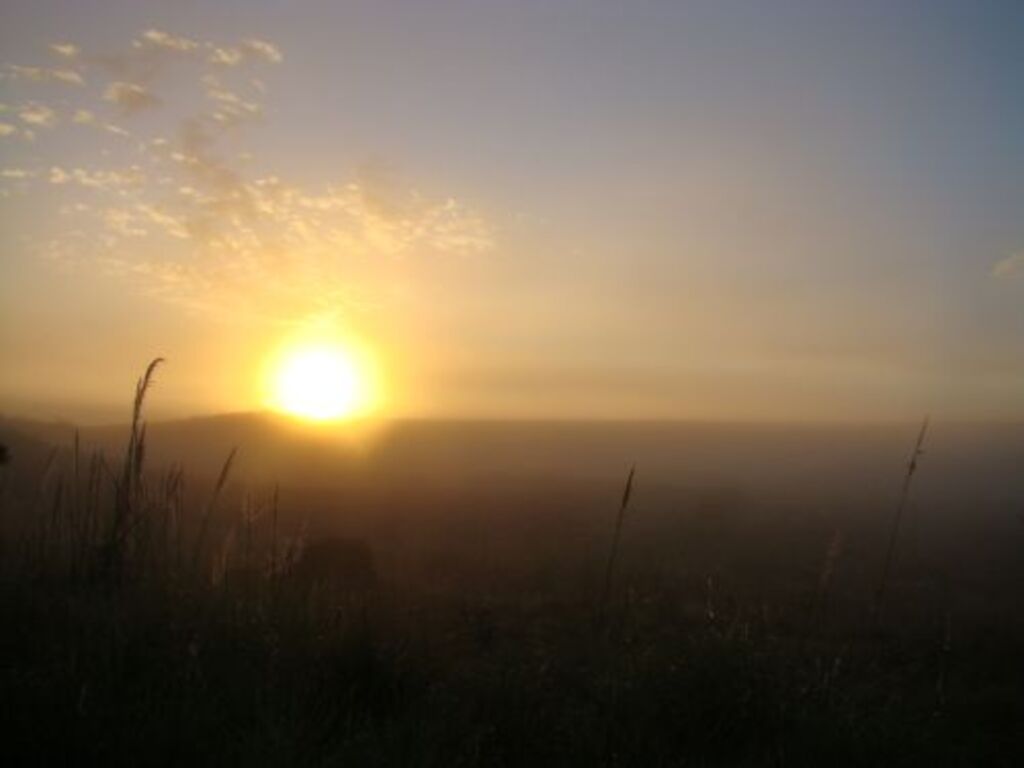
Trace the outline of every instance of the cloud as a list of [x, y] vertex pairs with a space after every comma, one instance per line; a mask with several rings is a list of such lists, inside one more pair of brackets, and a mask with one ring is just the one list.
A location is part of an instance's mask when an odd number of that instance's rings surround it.
[[150, 85], [173, 63], [199, 49], [202, 43], [157, 29], [149, 29], [142, 32], [127, 49], [102, 54], [90, 57], [89, 62], [101, 68], [118, 80], [140, 85]]
[[996, 278], [1009, 278], [1018, 274], [1024, 272], [1024, 251], [1011, 255], [1001, 260], [994, 264], [991, 270], [991, 275]]
[[235, 48], [226, 48], [214, 47], [208, 59], [211, 64], [231, 67], [236, 66], [241, 63], [243, 56], [242, 50]]
[[[137, 35], [125, 49], [86, 61], [115, 74], [101, 93], [83, 88], [83, 98], [67, 108], [65, 123], [131, 139], [121, 142], [105, 141], [86, 167], [69, 167], [67, 160], [44, 159], [39, 167], [23, 164], [26, 176], [8, 174], [6, 178], [22, 187], [54, 185], [62, 190], [53, 206], [64, 213], [39, 247], [44, 254], [60, 254], [60, 262], [90, 264], [129, 280], [146, 292], [193, 310], [282, 318], [327, 307], [376, 306], [391, 292], [393, 270], [434, 259], [461, 258], [491, 250], [495, 241], [489, 223], [468, 205], [446, 195], [425, 195], [391, 179], [363, 172], [352, 178], [294, 181], [241, 159], [251, 155], [244, 143], [244, 126], [263, 116], [267, 89], [247, 68], [284, 61], [281, 52], [271, 41], [251, 39], [227, 45], [189, 39], [151, 28]], [[34, 102], [11, 111], [28, 126], [55, 127], [58, 114], [44, 104]], [[176, 86], [173, 98], [162, 101], [158, 94], [164, 68], [196, 77], [192, 93]], [[109, 122], [114, 110], [126, 118], [162, 103], [159, 128], [140, 120], [129, 132]], [[54, 52], [70, 59], [80, 55], [76, 49]], [[29, 82], [43, 82], [44, 76], [25, 75]], [[204, 53], [189, 60], [181, 54]]]
[[[388, 293], [390, 269], [408, 257], [427, 260], [449, 256], [468, 256], [490, 250], [495, 242], [488, 223], [466, 205], [451, 199], [434, 200], [409, 192], [385, 211], [361, 183], [352, 182], [313, 189], [269, 175], [250, 179], [208, 155], [201, 158], [171, 151], [167, 156], [187, 182], [165, 185], [157, 196], [151, 184], [109, 189], [125, 201], [106, 210], [98, 257], [109, 268], [150, 294], [195, 311], [274, 320], [333, 307], [361, 310], [379, 303]], [[64, 172], [63, 183], [74, 183], [74, 173]], [[148, 240], [159, 247], [139, 247]]]
[[279, 49], [271, 43], [260, 39], [249, 39], [242, 42], [242, 49], [247, 52], [256, 56], [261, 57], [272, 63], [281, 63], [283, 60], [283, 56]]
[[50, 169], [48, 178], [51, 184], [62, 185], [74, 183], [84, 187], [100, 190], [110, 190], [125, 187], [137, 187], [145, 181], [145, 176], [139, 166], [135, 165], [123, 170], [105, 170], [101, 169], [91, 171], [80, 168], [76, 168], [69, 172], [55, 166]]
[[133, 42], [133, 47], [140, 48], [148, 44], [157, 47], [172, 51], [186, 53], [199, 48], [199, 43], [183, 37], [178, 37], [157, 29], [149, 29], [142, 33], [141, 38]]
[[18, 117], [25, 123], [29, 125], [49, 128], [54, 126], [57, 121], [57, 116], [54, 110], [45, 105], [34, 102], [21, 107], [18, 112]]
[[225, 47], [211, 46], [211, 51], [208, 60], [211, 64], [228, 67], [235, 67], [250, 59], [260, 59], [267, 62], [277, 64], [282, 62], [284, 57], [279, 48], [267, 41], [258, 39], [247, 39], [236, 47]]
[[102, 215], [104, 225], [108, 231], [121, 238], [136, 238], [148, 236], [148, 230], [139, 225], [137, 216], [131, 210], [113, 209], [106, 209]]
[[160, 227], [164, 232], [172, 237], [185, 240], [190, 239], [190, 233], [186, 223], [183, 219], [157, 206], [148, 204], [138, 204], [135, 209], [150, 222]]
[[258, 117], [262, 112], [262, 106], [258, 103], [244, 98], [236, 93], [221, 86], [217, 79], [209, 76], [203, 79], [207, 98], [215, 103], [215, 109], [211, 116], [217, 122], [234, 124], [244, 120]]
[[58, 167], [54, 167], [50, 169], [49, 180], [51, 184], [60, 185], [68, 183], [71, 177], [62, 169]]
[[146, 88], [137, 84], [122, 82], [113, 82], [106, 88], [103, 99], [118, 106], [123, 114], [129, 114], [158, 105], [161, 101]]
[[108, 133], [125, 138], [131, 137], [131, 133], [123, 128], [119, 126], [101, 119], [92, 110], [84, 109], [77, 109], [73, 114], [71, 122], [76, 125], [90, 126], [98, 128]]
[[84, 81], [82, 77], [77, 71], [69, 69], [53, 69], [15, 65], [8, 65], [3, 77], [13, 80], [22, 80], [40, 83], [49, 82], [56, 82], [74, 85], [83, 85]]
[[58, 56], [68, 59], [73, 59], [78, 57], [80, 50], [76, 45], [69, 43], [54, 43], [49, 46], [50, 50]]

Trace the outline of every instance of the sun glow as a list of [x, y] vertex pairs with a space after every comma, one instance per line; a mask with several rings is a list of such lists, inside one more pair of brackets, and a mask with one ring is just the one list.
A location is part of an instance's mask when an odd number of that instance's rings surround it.
[[352, 417], [368, 410], [373, 402], [373, 388], [368, 368], [350, 349], [339, 345], [315, 344], [287, 349], [276, 364], [273, 379], [271, 402], [272, 406], [289, 414], [314, 421], [326, 421]]

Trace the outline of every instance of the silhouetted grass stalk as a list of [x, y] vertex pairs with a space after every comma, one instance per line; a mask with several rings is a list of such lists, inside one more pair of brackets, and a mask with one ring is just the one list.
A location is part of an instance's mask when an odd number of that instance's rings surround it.
[[812, 625], [821, 621], [827, 608], [830, 591], [837, 564], [843, 552], [845, 537], [843, 531], [837, 528], [834, 532], [825, 556], [820, 574], [813, 606], [811, 620]]
[[117, 582], [122, 580], [128, 542], [128, 537], [138, 521], [134, 519], [137, 514], [145, 450], [146, 425], [142, 420], [142, 413], [146, 395], [152, 383], [156, 368], [165, 360], [159, 356], [150, 362], [143, 376], [138, 380], [133, 405], [131, 426], [120, 479], [116, 485], [114, 515], [101, 559], [100, 568], [102, 577]]
[[625, 513], [630, 499], [635, 471], [635, 463], [631, 468], [626, 482], [616, 520], [612, 544], [606, 569], [603, 593], [598, 621], [603, 624], [607, 615], [607, 611], [613, 584], [614, 572], [617, 559]]
[[237, 452], [237, 446], [231, 450], [222, 467], [216, 484], [203, 516], [199, 533], [197, 537], [193, 558], [193, 571], [198, 573], [202, 552], [216, 504], [230, 473], [233, 462]]
[[920, 430], [904, 476], [898, 503], [892, 521], [888, 543], [879, 583], [876, 591], [873, 610], [875, 624], [880, 620], [882, 605], [892, 566], [895, 556], [900, 526], [908, 498], [912, 479], [916, 471], [919, 457], [923, 454], [923, 445], [929, 423], [928, 417], [926, 417]]

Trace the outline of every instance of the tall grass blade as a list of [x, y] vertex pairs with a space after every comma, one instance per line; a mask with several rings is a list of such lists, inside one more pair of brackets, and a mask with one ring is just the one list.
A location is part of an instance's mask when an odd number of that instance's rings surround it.
[[145, 448], [145, 426], [141, 421], [146, 394], [151, 386], [157, 367], [164, 362], [164, 358], [158, 356], [150, 362], [143, 375], [137, 382], [128, 441], [120, 479], [116, 484], [114, 515], [103, 551], [100, 557], [99, 568], [103, 576], [116, 582], [122, 578], [125, 563], [127, 542], [129, 531], [137, 521], [132, 519], [136, 513], [138, 488], [141, 484], [141, 474]]
[[918, 465], [918, 460], [923, 453], [923, 446], [929, 423], [929, 419], [926, 415], [920, 430], [904, 476], [897, 506], [892, 519], [889, 538], [880, 578], [875, 595], [873, 611], [873, 618], [876, 624], [880, 620], [882, 605], [896, 551], [900, 526], [908, 498], [912, 480]]
[[208, 502], [197, 538], [193, 558], [193, 571], [198, 572], [202, 552], [214, 510], [218, 499], [230, 473], [232, 465], [238, 449], [236, 445], [230, 452], [223, 465], [209, 502]]
[[631, 495], [636, 466], [634, 464], [631, 468], [627, 478], [617, 515], [612, 544], [606, 569], [603, 593], [599, 616], [599, 620], [602, 625], [605, 621], [612, 589], [615, 567], [617, 559], [624, 517]]

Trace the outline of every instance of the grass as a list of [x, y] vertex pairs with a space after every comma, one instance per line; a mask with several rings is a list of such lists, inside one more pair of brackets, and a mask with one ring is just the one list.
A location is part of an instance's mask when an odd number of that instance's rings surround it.
[[876, 623], [881, 620], [881, 615], [885, 594], [896, 553], [900, 527], [909, 496], [911, 483], [918, 466], [918, 461], [923, 452], [923, 446], [928, 427], [929, 418], [925, 417], [913, 449], [902, 484], [898, 502], [892, 520], [889, 538], [884, 557], [880, 580], [875, 594], [873, 614]]
[[611, 548], [609, 554], [606, 570], [599, 617], [602, 626], [606, 620], [609, 602], [612, 594], [614, 571], [620, 544], [623, 523], [631, 494], [635, 470], [635, 464], [630, 470], [625, 485], [616, 520]]
[[[1002, 613], [957, 615], [898, 598], [896, 572], [888, 572], [889, 622], [871, 635], [862, 632], [870, 585], [841, 580], [855, 547], [846, 531], [812, 543], [802, 576], [799, 538], [778, 529], [769, 542], [750, 534], [750, 525], [737, 523], [736, 550], [725, 521], [695, 519], [687, 541], [697, 544], [676, 575], [645, 567], [651, 548], [678, 546], [668, 537], [650, 534], [623, 547], [622, 527], [633, 490], [633, 470], [627, 479], [596, 591], [564, 589], [576, 575], [568, 544], [532, 578], [488, 585], [470, 575], [439, 583], [424, 570], [404, 578], [385, 569], [379, 588], [328, 600], [288, 578], [307, 538], [295, 520], [285, 521], [276, 487], [263, 496], [231, 488], [232, 451], [210, 488], [189, 494], [181, 467], [147, 468], [144, 403], [160, 361], [154, 361], [138, 383], [125, 455], [117, 472], [99, 455], [82, 456], [79, 441], [47, 461], [31, 495], [20, 502], [6, 497], [3, 519], [26, 521], [7, 528], [0, 571], [0, 716], [7, 764], [478, 766], [625, 766], [1016, 765], [1024, 754], [1021, 626]], [[742, 568], [766, 546], [785, 550], [771, 582]], [[534, 548], [524, 545], [506, 576], [529, 571]], [[713, 570], [700, 559], [713, 551], [729, 552]], [[593, 610], [616, 619], [594, 633]], [[228, 577], [241, 569], [244, 583]]]

